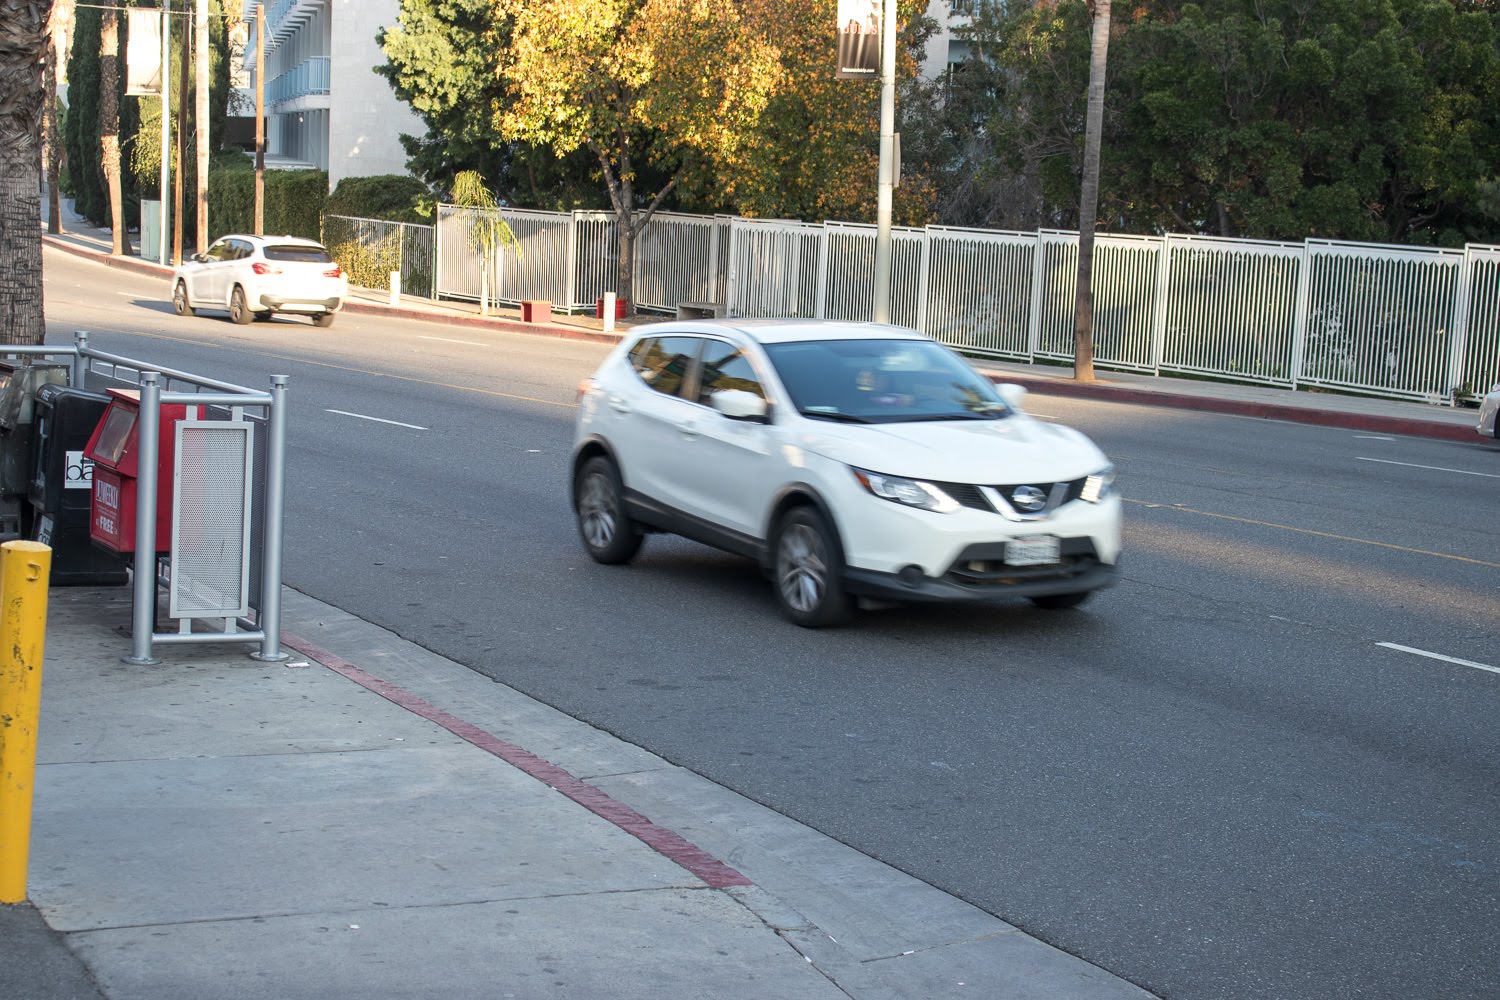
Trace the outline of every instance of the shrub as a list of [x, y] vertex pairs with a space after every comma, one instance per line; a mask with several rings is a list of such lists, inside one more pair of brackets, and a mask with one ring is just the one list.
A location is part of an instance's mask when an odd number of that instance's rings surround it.
[[[264, 233], [297, 236], [315, 240], [320, 239], [321, 219], [327, 197], [327, 173], [319, 170], [266, 170], [265, 178]], [[209, 218], [211, 239], [232, 232], [252, 232], [254, 223], [254, 168], [243, 169], [236, 162], [222, 163], [212, 176], [209, 186]]]
[[428, 187], [415, 178], [403, 175], [379, 175], [362, 177], [349, 177], [341, 180], [328, 200], [325, 209], [328, 214], [370, 219], [431, 225], [435, 200]]

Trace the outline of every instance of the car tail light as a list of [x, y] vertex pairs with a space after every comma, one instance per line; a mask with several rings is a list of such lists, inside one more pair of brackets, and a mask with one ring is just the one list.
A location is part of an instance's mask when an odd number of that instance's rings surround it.
[[323, 272], [324, 277], [337, 278], [343, 276], [343, 272], [339, 266], [335, 264], [332, 268]]
[[252, 263], [252, 271], [258, 275], [273, 275], [282, 273], [280, 269], [261, 262]]
[[592, 377], [586, 377], [578, 383], [576, 401], [581, 402], [585, 395], [592, 389], [595, 384], [595, 379]]

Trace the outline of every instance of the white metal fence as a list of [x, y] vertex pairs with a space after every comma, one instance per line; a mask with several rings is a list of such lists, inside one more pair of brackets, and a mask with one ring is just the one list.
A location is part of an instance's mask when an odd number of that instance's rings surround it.
[[[1445, 403], [1476, 397], [1500, 380], [1500, 246], [1471, 245], [1459, 250], [1330, 242], [1287, 243], [1176, 235], [1141, 237], [1108, 234], [1096, 238], [1093, 268], [1095, 353], [1098, 366], [1132, 371], [1205, 376], [1293, 388], [1306, 386]], [[632, 289], [638, 308], [671, 312], [684, 302], [723, 303], [731, 315], [869, 320], [872, 308], [875, 226], [833, 222], [812, 223], [658, 213], [637, 240]], [[893, 231], [893, 319], [972, 354], [1022, 361], [1071, 359], [1078, 234], [1053, 230], [1025, 233], [929, 227]], [[520, 252], [505, 251], [491, 261], [490, 293], [503, 302], [546, 298], [559, 308], [593, 310], [597, 299], [617, 285], [618, 249], [614, 216], [603, 212], [551, 213], [500, 209], [518, 239]], [[476, 210], [439, 206], [434, 295], [478, 299], [481, 263], [471, 235]]]
[[383, 288], [388, 286], [390, 273], [401, 274], [401, 286], [405, 293], [429, 297], [433, 295], [434, 227], [325, 214], [322, 226], [322, 240], [334, 258], [348, 274], [351, 282], [366, 287]]

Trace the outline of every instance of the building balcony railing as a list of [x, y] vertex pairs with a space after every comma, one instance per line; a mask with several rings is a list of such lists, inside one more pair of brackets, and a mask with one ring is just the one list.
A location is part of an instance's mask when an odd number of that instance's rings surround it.
[[266, 94], [267, 103], [272, 106], [311, 95], [325, 95], [330, 93], [331, 77], [329, 56], [312, 57], [268, 83]]

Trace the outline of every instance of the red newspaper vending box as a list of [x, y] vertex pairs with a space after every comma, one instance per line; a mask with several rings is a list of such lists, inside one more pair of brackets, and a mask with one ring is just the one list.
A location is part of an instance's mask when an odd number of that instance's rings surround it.
[[[85, 449], [84, 455], [94, 463], [91, 505], [90, 539], [98, 545], [118, 553], [134, 553], [136, 542], [137, 488], [139, 472], [139, 433], [140, 393], [133, 390], [109, 389], [111, 400]], [[189, 407], [182, 404], [162, 404], [160, 410], [157, 460], [156, 549], [162, 553], [170, 548], [176, 423], [188, 416]]]

